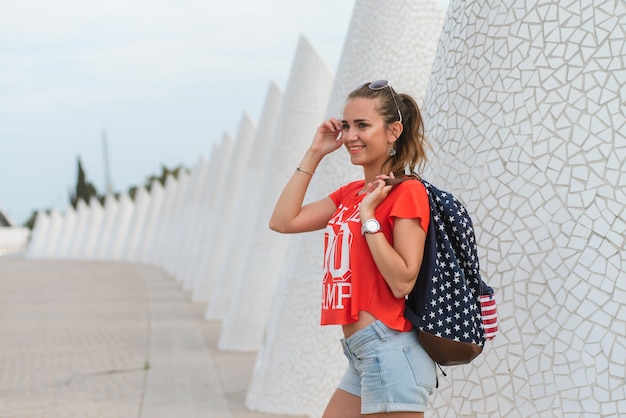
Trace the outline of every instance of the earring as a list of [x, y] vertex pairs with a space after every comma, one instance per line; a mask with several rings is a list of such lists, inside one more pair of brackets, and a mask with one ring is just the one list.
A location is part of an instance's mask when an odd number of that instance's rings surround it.
[[390, 148], [389, 153], [390, 156], [392, 157], [396, 155], [396, 151], [395, 148]]

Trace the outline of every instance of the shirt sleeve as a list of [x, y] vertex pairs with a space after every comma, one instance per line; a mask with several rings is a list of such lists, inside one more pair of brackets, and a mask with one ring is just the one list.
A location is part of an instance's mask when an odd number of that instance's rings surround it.
[[340, 188], [329, 194], [330, 199], [334, 202], [335, 206], [338, 207], [342, 199], [341, 200], [342, 192], [342, 188]]
[[362, 188], [363, 181], [354, 181], [343, 186], [328, 195], [334, 203], [337, 208], [343, 200], [347, 193], [355, 193], [358, 189]]
[[427, 192], [423, 184], [419, 181], [405, 181], [397, 186], [395, 201], [389, 215], [393, 225], [393, 218], [419, 219], [420, 225], [424, 231], [428, 231], [428, 227], [430, 220], [430, 207]]

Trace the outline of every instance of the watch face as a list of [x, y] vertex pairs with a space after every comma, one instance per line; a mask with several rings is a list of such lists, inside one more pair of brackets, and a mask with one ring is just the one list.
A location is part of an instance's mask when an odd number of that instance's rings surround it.
[[378, 232], [378, 231], [380, 228], [379, 224], [375, 219], [371, 219], [367, 221], [366, 222], [366, 231], [370, 233], [373, 233]]

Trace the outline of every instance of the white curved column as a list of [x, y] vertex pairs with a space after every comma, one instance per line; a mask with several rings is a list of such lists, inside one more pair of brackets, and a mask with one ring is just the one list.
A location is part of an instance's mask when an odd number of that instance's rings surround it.
[[87, 232], [87, 228], [90, 215], [89, 205], [83, 200], [79, 199], [77, 203], [76, 214], [76, 222], [72, 236], [68, 245], [67, 253], [66, 257], [68, 258], [75, 259], [80, 258], [80, 251]]
[[262, 193], [262, 183], [267, 167], [273, 163], [272, 142], [275, 136], [283, 102], [283, 93], [277, 85], [272, 82], [269, 87], [266, 96], [252, 151], [252, 156], [246, 169], [244, 189], [239, 194], [235, 219], [237, 219], [237, 228], [230, 238], [228, 258], [218, 276], [232, 280], [233, 284], [229, 304], [226, 309], [224, 320], [218, 343], [219, 349], [234, 350], [247, 350], [249, 339], [247, 334], [248, 328], [242, 325], [244, 315], [239, 307], [248, 302], [244, 297], [252, 296], [244, 290], [248, 283], [248, 279], [243, 272], [243, 268], [255, 250], [252, 245], [251, 237], [255, 235], [255, 222], [257, 218], [258, 209], [264, 197]]
[[[232, 311], [230, 306], [242, 303], [239, 296], [244, 292], [242, 280], [242, 276], [238, 274], [242, 266], [250, 256], [250, 239], [253, 235], [252, 222], [256, 217], [262, 197], [260, 193], [263, 174], [270, 163], [271, 141], [276, 131], [276, 127], [280, 113], [280, 105], [282, 101], [282, 93], [275, 83], [271, 83], [267, 92], [259, 124], [252, 142], [252, 148], [247, 162], [242, 168], [243, 180], [240, 189], [237, 193], [230, 225], [227, 232], [224, 236], [224, 247], [222, 253], [222, 260], [214, 270], [218, 281], [209, 303], [206, 314], [206, 318], [224, 319]], [[225, 334], [244, 331], [237, 329], [237, 325], [225, 320], [220, 335], [220, 341]], [[221, 343], [217, 344], [222, 347]]]
[[222, 142], [217, 166], [207, 194], [206, 205], [203, 210], [203, 223], [198, 230], [198, 244], [195, 251], [200, 262], [196, 264], [193, 274], [192, 298], [196, 301], [208, 302], [211, 290], [212, 283], [205, 274], [211, 259], [210, 253], [213, 243], [210, 238], [214, 233], [213, 228], [215, 224], [214, 217], [219, 209], [220, 196], [223, 194], [223, 188], [227, 186], [226, 182], [229, 172], [228, 162], [232, 156], [235, 141], [229, 133], [225, 133]]
[[62, 214], [57, 209], [52, 209], [50, 215], [50, 224], [48, 229], [48, 233], [44, 243], [41, 249], [41, 258], [55, 258], [55, 252], [59, 242], [59, 238], [63, 227], [64, 218]]
[[196, 230], [201, 222], [199, 210], [208, 177], [210, 161], [204, 156], [201, 156], [191, 172], [190, 182], [186, 198], [181, 209], [181, 224], [177, 236], [172, 240], [177, 244], [174, 249], [172, 256], [171, 274], [185, 287], [187, 277], [185, 273], [187, 266], [191, 263], [195, 263], [198, 261], [190, 259], [189, 249], [192, 244]]
[[150, 196], [145, 187], [141, 186], [136, 191], [134, 198], [134, 210], [129, 224], [129, 228], [127, 237], [123, 244], [123, 249], [121, 253], [121, 259], [135, 261], [137, 258], [139, 244], [145, 224], [150, 203]]
[[237, 322], [230, 323], [231, 331], [237, 329], [238, 345], [239, 349], [252, 350], [259, 349], [262, 343], [265, 329], [276, 290], [278, 277], [291, 236], [278, 234], [268, 229], [268, 222], [275, 203], [285, 183], [292, 174], [311, 141], [312, 134], [322, 121], [333, 79], [332, 72], [305, 37], [301, 36], [296, 51], [276, 128], [276, 134], [272, 141], [270, 153], [271, 161], [263, 174], [259, 192], [262, 197], [255, 211], [254, 229], [249, 238], [249, 259], [245, 261], [241, 275], [243, 282], [238, 286], [239, 291], [233, 297], [232, 304], [242, 306], [248, 303], [255, 303], [255, 315], [244, 320], [244, 312], [238, 312]]
[[156, 214], [157, 216], [153, 225], [152, 239], [147, 243], [148, 247], [148, 251], [146, 257], [149, 264], [155, 265], [160, 267], [159, 255], [162, 243], [161, 237], [165, 228], [165, 224], [175, 200], [174, 198], [177, 192], [178, 181], [173, 174], [168, 174], [163, 185], [163, 193], [161, 205], [160, 205]]
[[61, 230], [60, 230], [57, 243], [53, 253], [53, 258], [67, 258], [68, 256], [70, 244], [73, 238], [76, 224], [76, 211], [70, 204], [63, 215], [63, 221]]
[[134, 203], [127, 193], [123, 193], [119, 199], [119, 207], [117, 211], [106, 253], [105, 258], [111, 260], [120, 260], [122, 257], [122, 253], [129, 229], [134, 210]]
[[214, 144], [209, 155], [208, 165], [206, 166], [204, 175], [196, 195], [196, 203], [190, 209], [189, 218], [195, 220], [194, 224], [190, 226], [190, 230], [187, 238], [181, 247], [182, 256], [178, 275], [181, 279], [183, 289], [193, 291], [195, 287], [196, 272], [202, 263], [199, 249], [205, 242], [204, 231], [204, 227], [207, 221], [206, 216], [208, 209], [211, 191], [215, 186], [214, 177], [219, 168], [219, 162], [221, 151], [225, 142], [224, 137], [221, 142]]
[[163, 187], [158, 180], [154, 180], [150, 186], [150, 198], [149, 209], [147, 213], [143, 229], [140, 235], [136, 259], [147, 264], [149, 261], [149, 256], [152, 246], [159, 216], [163, 205], [164, 195], [165, 195]]
[[28, 245], [25, 257], [34, 259], [42, 257], [46, 242], [50, 239], [50, 229], [51, 223], [50, 216], [43, 211], [39, 211], [36, 216], [35, 224], [33, 230], [30, 241]]
[[115, 220], [119, 209], [119, 203], [117, 199], [114, 195], [106, 195], [103, 211], [103, 217], [100, 229], [97, 235], [98, 237], [93, 252], [89, 258], [100, 259], [106, 259], [109, 244], [113, 232]]
[[[322, 270], [323, 231], [295, 236], [286, 254], [275, 300], [267, 327], [266, 340], [259, 354], [246, 403], [252, 409], [273, 413], [320, 416], [329, 398], [347, 367], [339, 341], [341, 333], [340, 327], [323, 327], [319, 326]], [[410, 0], [387, 2], [381, 8], [381, 1], [356, 1], [326, 115], [340, 117], [348, 93], [359, 84], [376, 79], [385, 78], [390, 80], [395, 89], [411, 93], [420, 101], [424, 94], [445, 15], [435, 0], [421, 1]], [[362, 169], [352, 167], [344, 150], [340, 150], [324, 160], [317, 170], [310, 191], [310, 199], [320, 198], [333, 191], [336, 187], [362, 175]], [[293, 347], [307, 347], [303, 350], [294, 350]], [[300, 160], [293, 158], [291, 164]]]
[[205, 236], [210, 246], [204, 256], [208, 259], [206, 269], [200, 272], [204, 285], [204, 291], [200, 296], [201, 300], [208, 300], [208, 305], [205, 314], [205, 319], [217, 319], [222, 317], [225, 301], [221, 299], [228, 297], [227, 290], [227, 285], [223, 284], [223, 278], [218, 276], [219, 269], [225, 256], [225, 248], [229, 240], [232, 222], [239, 222], [233, 217], [234, 206], [236, 202], [237, 195], [241, 189], [246, 166], [249, 160], [256, 127], [249, 115], [245, 112], [241, 118], [233, 150], [229, 160], [225, 162], [227, 168], [220, 179], [220, 191], [215, 202], [214, 210], [209, 214], [211, 224], [209, 235]]
[[170, 263], [174, 261], [173, 256], [174, 247], [180, 243], [174, 242], [174, 235], [177, 229], [180, 228], [180, 215], [181, 207], [185, 199], [190, 179], [190, 175], [187, 170], [183, 170], [178, 173], [176, 190], [172, 198], [173, 202], [171, 207], [167, 216], [163, 221], [161, 234], [159, 240], [161, 244], [157, 247], [155, 264], [159, 265], [161, 268], [169, 274], [172, 274], [171, 269], [169, 267]]
[[624, 303], [626, 254], [625, 223], [626, 149], [624, 100], [626, 44], [626, 10], [622, 1], [590, 0], [559, 2], [512, 0], [504, 2], [452, 1], [425, 106], [427, 134], [435, 140], [431, 179], [459, 195], [474, 217], [484, 277], [497, 291], [501, 332], [472, 365], [450, 368], [449, 377], [442, 379], [433, 403], [433, 416], [469, 415], [482, 416], [620, 416], [626, 397], [624, 362], [626, 355]]
[[191, 290], [193, 300], [200, 300], [199, 296], [203, 291], [202, 289], [205, 284], [200, 272], [206, 270], [209, 258], [206, 255], [211, 244], [207, 238], [211, 236], [210, 228], [212, 223], [211, 215], [214, 209], [214, 205], [222, 184], [220, 179], [226, 177], [228, 170], [226, 163], [230, 158], [231, 153], [233, 152], [234, 140], [230, 133], [225, 132], [220, 143], [218, 148], [214, 147], [209, 164], [209, 178], [207, 179], [206, 186], [202, 194], [202, 199], [198, 215], [199, 224], [195, 229], [192, 237], [190, 241], [193, 245], [189, 249], [189, 255], [193, 261], [185, 272], [185, 289]]
[[152, 247], [148, 256], [148, 263], [161, 267], [163, 260], [159, 258], [164, 248], [165, 244], [164, 239], [171, 222], [172, 222], [172, 215], [175, 209], [181, 192], [184, 192], [187, 186], [188, 174], [181, 172], [177, 177], [170, 175], [165, 183], [165, 194], [163, 198], [163, 204], [156, 223], [154, 233], [154, 237], [152, 241]]
[[86, 226], [85, 236], [78, 256], [80, 258], [86, 259], [93, 258], [93, 254], [102, 229], [102, 225], [104, 218], [104, 210], [97, 198], [92, 197], [89, 206], [89, 217]]

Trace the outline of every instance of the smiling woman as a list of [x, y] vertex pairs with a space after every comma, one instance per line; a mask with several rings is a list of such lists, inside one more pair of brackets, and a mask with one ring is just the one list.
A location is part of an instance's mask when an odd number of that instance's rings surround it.
[[40, 0], [6, 3], [0, 16], [0, 38], [2, 42], [2, 64], [0, 68], [0, 110], [4, 117], [0, 129], [0, 176], [12, 182], [0, 181], [0, 193], [7, 208], [19, 224], [23, 223], [33, 211], [53, 208], [63, 211], [67, 205], [67, 189], [73, 184], [75, 155], [80, 155], [99, 189], [104, 187], [101, 135], [105, 128], [108, 134], [113, 182], [121, 192], [159, 169], [161, 164], [190, 166], [228, 131], [236, 130], [243, 110], [258, 116], [269, 82], [285, 83], [299, 35], [305, 34], [333, 68], [337, 64], [354, 2], [329, 0], [302, 2], [275, 0], [261, 3], [249, 0], [233, 2], [168, 0], [156, 3], [147, 0], [88, 3], [75, 0], [62, 0], [53, 4]]
[[[410, 180], [394, 186], [386, 184], [387, 179], [393, 179], [424, 165], [426, 143], [420, 111], [414, 99], [407, 94], [398, 94], [385, 79], [366, 83], [349, 94], [341, 121], [331, 117], [320, 125], [308, 150], [281, 193], [270, 220], [270, 229], [285, 233], [298, 233], [325, 229], [322, 286], [321, 325], [340, 325], [344, 336], [341, 343], [348, 362], [347, 370], [326, 407], [324, 418], [352, 417], [385, 412], [404, 412], [406, 417], [423, 417], [436, 383], [435, 364], [420, 344], [410, 322], [404, 318], [405, 297], [413, 288], [422, 260], [430, 213], [427, 193], [421, 182]], [[304, 199], [314, 174], [324, 157], [342, 148], [346, 149], [353, 165], [363, 167], [363, 179], [348, 183], [319, 200], [304, 205]], [[384, 376], [395, 376], [391, 385]]]

